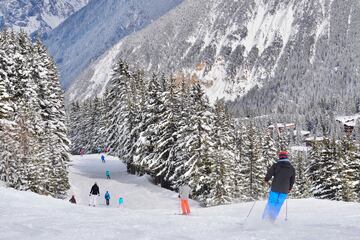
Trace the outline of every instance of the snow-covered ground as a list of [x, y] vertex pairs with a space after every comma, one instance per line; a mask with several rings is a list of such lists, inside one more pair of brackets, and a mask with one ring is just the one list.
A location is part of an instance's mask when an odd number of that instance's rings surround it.
[[[261, 214], [266, 202], [257, 202], [250, 217], [245, 221], [247, 214], [253, 203], [245, 203], [209, 208], [200, 208], [196, 202], [191, 202], [192, 208], [192, 216], [177, 215], [179, 208], [177, 194], [152, 185], [147, 177], [139, 177], [127, 175], [125, 166], [117, 159], [108, 157], [106, 164], [101, 164], [100, 155], [89, 155], [81, 157], [73, 157], [70, 176], [72, 187], [71, 191], [76, 195], [79, 204], [73, 205], [68, 202], [38, 195], [28, 192], [20, 192], [0, 186], [0, 239], [37, 239], [85, 240], [98, 239], [141, 239], [145, 240], [194, 239], [214, 240], [241, 239], [245, 240], [276, 239], [298, 240], [303, 239], [324, 239], [328, 240], [343, 239], [359, 239], [360, 233], [360, 204], [327, 201], [310, 199], [304, 200], [288, 200], [288, 221], [284, 221], [285, 214], [283, 210], [275, 225], [261, 221]], [[91, 186], [96, 180], [101, 190], [101, 204], [98, 208], [88, 207], [88, 195]], [[125, 208], [119, 209], [113, 200], [110, 207], [104, 206], [103, 196], [105, 190], [109, 190], [112, 196], [120, 195], [125, 198]], [[105, 176], [106, 169], [111, 170], [112, 180], [106, 180]]]

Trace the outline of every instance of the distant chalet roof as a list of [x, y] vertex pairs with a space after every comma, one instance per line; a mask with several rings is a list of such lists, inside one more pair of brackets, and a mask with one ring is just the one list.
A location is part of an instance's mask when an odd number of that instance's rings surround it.
[[294, 123], [285, 123], [287, 124], [282, 123], [278, 123], [274, 125], [271, 125], [267, 128], [272, 129], [273, 129], [277, 127], [278, 128], [295, 128], [296, 126], [296, 124]]
[[337, 121], [343, 124], [344, 125], [351, 127], [355, 127], [356, 125], [357, 120], [360, 118], [360, 114], [355, 114], [357, 115], [347, 116], [340, 116], [336, 117], [336, 121]]
[[291, 152], [297, 152], [295, 151], [300, 152], [308, 152], [311, 148], [312, 147], [304, 146], [291, 146], [290, 149]]
[[[301, 136], [305, 136], [310, 135], [311, 132], [309, 131], [300, 130], [299, 132]], [[296, 136], [298, 132], [297, 130], [294, 130], [294, 136]]]
[[322, 141], [326, 138], [324, 137], [309, 137], [304, 140], [306, 141]]

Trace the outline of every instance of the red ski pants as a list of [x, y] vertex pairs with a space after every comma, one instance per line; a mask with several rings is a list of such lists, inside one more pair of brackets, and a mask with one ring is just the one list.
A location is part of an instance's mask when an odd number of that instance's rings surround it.
[[181, 206], [183, 215], [185, 215], [190, 214], [190, 210], [189, 203], [187, 199], [181, 199]]

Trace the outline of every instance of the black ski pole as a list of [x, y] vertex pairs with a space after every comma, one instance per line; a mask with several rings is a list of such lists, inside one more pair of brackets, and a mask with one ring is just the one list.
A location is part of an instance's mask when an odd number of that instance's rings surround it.
[[256, 200], [254, 200], [254, 202], [246, 218], [247, 220], [250, 215], [256, 203]]
[[288, 219], [288, 199], [284, 200], [286, 201], [286, 210], [285, 221], [289, 220]]

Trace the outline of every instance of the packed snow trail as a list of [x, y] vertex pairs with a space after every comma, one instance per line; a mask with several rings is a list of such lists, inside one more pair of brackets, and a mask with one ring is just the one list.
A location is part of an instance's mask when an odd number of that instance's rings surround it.
[[[120, 239], [135, 240], [196, 240], [241, 240], [286, 240], [324, 239], [329, 240], [347, 239], [345, 240], [359, 239], [360, 233], [360, 204], [311, 199], [301, 200], [288, 200], [288, 221], [284, 220], [284, 207], [275, 225], [261, 221], [261, 215], [265, 205], [264, 201], [257, 202], [249, 218], [245, 223], [245, 219], [253, 203], [244, 203], [208, 208], [201, 208], [191, 201], [192, 211], [192, 216], [183, 216], [175, 215], [179, 210], [177, 194], [153, 185], [149, 181], [147, 177], [139, 177], [128, 175], [125, 166], [117, 158], [107, 159], [106, 164], [102, 165], [99, 154], [80, 157], [73, 157], [70, 176], [72, 187], [72, 191], [76, 194], [79, 204], [75, 205], [65, 201], [42, 196], [29, 192], [22, 192], [0, 186], [0, 240], [22, 239], [49, 240], [55, 239], [64, 240]], [[125, 205], [124, 209], [116, 208], [112, 199], [112, 207], [104, 207], [104, 199], [99, 207], [88, 207], [88, 196], [91, 186], [96, 181], [99, 185], [102, 199], [106, 190], [121, 194], [125, 199]], [[111, 180], [105, 180], [105, 167], [111, 167]]]
[[[101, 154], [92, 154], [94, 155], [73, 156], [70, 168], [70, 178], [71, 188], [70, 193], [75, 195], [78, 204], [85, 205], [89, 205], [89, 193], [92, 186], [96, 181], [100, 189], [100, 196], [98, 199], [99, 207], [105, 207], [104, 193], [108, 190], [111, 196], [110, 203], [110, 207], [118, 207], [118, 200], [120, 196], [125, 199], [124, 207], [130, 209], [136, 210], [155, 209], [166, 209], [175, 212], [179, 212], [179, 202], [177, 193], [163, 189], [151, 183], [149, 176], [140, 177], [128, 174], [126, 170], [126, 166], [117, 158], [105, 155], [105, 163], [101, 163]], [[110, 170], [111, 179], [106, 179], [105, 171]], [[196, 202], [192, 202], [192, 206], [197, 206]]]

